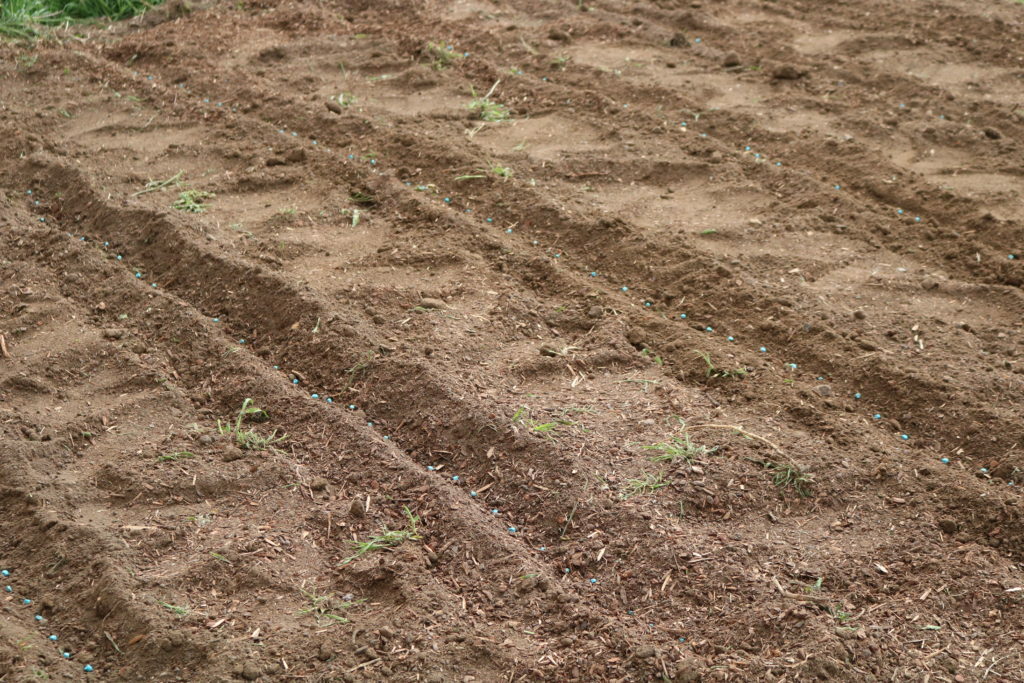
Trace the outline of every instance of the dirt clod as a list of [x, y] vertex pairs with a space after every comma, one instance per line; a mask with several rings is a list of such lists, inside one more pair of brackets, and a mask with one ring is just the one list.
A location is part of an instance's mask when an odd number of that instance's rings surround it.
[[771, 78], [778, 80], [796, 80], [802, 78], [806, 73], [791, 64], [783, 64], [773, 68], [771, 72]]
[[440, 299], [428, 297], [425, 297], [420, 300], [419, 305], [422, 308], [431, 310], [448, 308], [447, 303]]

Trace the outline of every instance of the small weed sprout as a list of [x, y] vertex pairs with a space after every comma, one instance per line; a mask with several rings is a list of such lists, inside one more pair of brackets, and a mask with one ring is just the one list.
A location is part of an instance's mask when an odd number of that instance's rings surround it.
[[439, 42], [429, 41], [423, 51], [425, 57], [429, 60], [432, 67], [437, 70], [444, 70], [463, 57], [463, 55], [455, 51], [454, 47], [443, 42]]
[[490, 89], [485, 95], [481, 97], [477, 96], [475, 90], [471, 89], [471, 93], [474, 98], [468, 106], [470, 110], [478, 114], [481, 119], [488, 122], [495, 122], [507, 120], [511, 117], [508, 109], [505, 105], [492, 101], [490, 98], [500, 81], [499, 79]]
[[334, 612], [344, 610], [363, 602], [338, 599], [331, 594], [318, 595], [315, 590], [311, 591], [300, 589], [302, 596], [310, 603], [309, 607], [299, 610], [300, 615], [312, 614], [319, 625], [326, 619], [330, 624], [348, 624], [350, 620]]
[[265, 411], [255, 406], [251, 398], [246, 398], [243, 403], [234, 423], [222, 423], [219, 419], [217, 429], [220, 434], [232, 436], [239, 447], [243, 449], [260, 451], [269, 449], [275, 444], [287, 440], [287, 435], [277, 436], [276, 429], [268, 436], [261, 435], [252, 428], [245, 430], [241, 429], [243, 420], [247, 419], [257, 422], [265, 421], [269, 416]]
[[203, 201], [215, 197], [215, 194], [210, 192], [191, 189], [180, 192], [177, 200], [172, 204], [172, 208], [182, 211], [192, 213], [204, 213], [208, 207]]
[[330, 98], [334, 100], [342, 107], [348, 107], [354, 105], [357, 101], [356, 96], [348, 92], [343, 92]]
[[638, 495], [642, 495], [652, 493], [663, 487], [668, 486], [670, 482], [666, 481], [662, 473], [653, 474], [646, 472], [639, 478], [626, 481], [626, 490], [620, 495], [621, 499], [625, 500]]
[[187, 615], [191, 610], [187, 607], [180, 606], [161, 601], [159, 605], [179, 616], [183, 616]]
[[671, 437], [670, 441], [643, 446], [643, 450], [657, 451], [660, 453], [651, 457], [653, 462], [673, 462], [680, 457], [689, 464], [718, 450], [718, 446], [711, 447], [693, 442], [689, 434], [684, 432], [682, 436]]
[[712, 363], [709, 353], [694, 349], [696, 356], [704, 361], [706, 366], [705, 372], [705, 376], [709, 378], [741, 378], [747, 375], [748, 371], [743, 368], [737, 368], [729, 370], [717, 367]]
[[143, 189], [132, 194], [133, 197], [156, 191], [162, 191], [171, 186], [180, 186], [183, 171], [179, 171], [178, 173], [168, 178], [161, 180], [151, 180], [147, 182]]
[[417, 525], [420, 521], [418, 517], [414, 515], [407, 506], [403, 506], [403, 512], [407, 521], [406, 529], [389, 530], [386, 526], [382, 527], [382, 532], [378, 535], [372, 537], [366, 541], [350, 541], [355, 553], [342, 560], [341, 564], [348, 564], [370, 552], [396, 547], [408, 540], [417, 540], [421, 537], [417, 534]]
[[813, 475], [792, 464], [781, 464], [765, 460], [761, 465], [772, 472], [773, 484], [781, 490], [791, 488], [801, 497], [807, 497], [811, 495], [810, 487], [814, 482]]
[[556, 57], [552, 59], [551, 63], [551, 68], [555, 70], [562, 71], [566, 68], [568, 63], [572, 58], [568, 56], [562, 55]]
[[195, 457], [195, 455], [188, 451], [180, 451], [169, 454], [165, 454], [158, 457], [157, 460], [161, 462], [168, 461], [176, 461], [180, 459], [190, 459]]
[[561, 435], [561, 430], [566, 427], [576, 427], [581, 426], [577, 422], [563, 418], [548, 422], [544, 422], [530, 418], [528, 408], [521, 406], [512, 417], [513, 430], [517, 424], [522, 425], [532, 432], [547, 439], [552, 440], [559, 438]]

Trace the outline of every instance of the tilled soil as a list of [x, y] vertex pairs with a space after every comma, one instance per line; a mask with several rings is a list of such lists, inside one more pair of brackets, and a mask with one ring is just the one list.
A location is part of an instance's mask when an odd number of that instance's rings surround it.
[[[173, 4], [116, 27], [77, 27], [34, 46], [3, 44], [0, 83], [0, 564], [3, 570], [0, 677], [118, 680], [693, 680], [1024, 681], [1022, 318], [1024, 71], [1019, 54], [1024, 6], [1000, 1], [512, 0], [289, 2], [244, 1], [201, 7]], [[193, 189], [215, 195], [191, 198], [195, 214], [172, 205]], [[470, 104], [488, 95], [491, 105], [487, 122]]]

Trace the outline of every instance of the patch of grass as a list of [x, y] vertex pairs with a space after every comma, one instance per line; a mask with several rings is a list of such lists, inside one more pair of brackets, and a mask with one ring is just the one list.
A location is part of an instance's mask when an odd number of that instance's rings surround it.
[[638, 495], [642, 495], [652, 493], [663, 487], [668, 486], [670, 482], [666, 481], [663, 474], [659, 472], [655, 474], [645, 472], [640, 478], [628, 480], [626, 483], [626, 490], [622, 493], [620, 497], [625, 500]]
[[718, 450], [718, 446], [711, 447], [693, 442], [687, 432], [680, 437], [673, 437], [668, 441], [643, 446], [643, 450], [658, 451], [658, 455], [652, 456], [651, 460], [657, 462], [673, 462], [677, 459], [681, 458], [686, 462], [691, 464], [699, 458], [705, 457]]
[[215, 194], [210, 192], [199, 190], [189, 189], [179, 193], [178, 199], [170, 205], [175, 209], [186, 212], [195, 213], [204, 213], [208, 208], [203, 200], [214, 198]]
[[429, 61], [432, 67], [437, 70], [443, 70], [447, 68], [463, 57], [462, 53], [456, 52], [453, 46], [441, 41], [431, 41], [422, 49], [423, 54]]
[[518, 424], [523, 426], [532, 432], [541, 436], [547, 439], [554, 440], [561, 436], [560, 431], [567, 427], [577, 427], [581, 425], [577, 422], [563, 418], [547, 422], [533, 419], [529, 416], [529, 409], [522, 405], [512, 417], [512, 421], [513, 427]]
[[706, 366], [705, 372], [705, 376], [709, 378], [741, 378], [747, 375], [748, 371], [744, 368], [726, 369], [716, 367], [712, 362], [708, 353], [698, 350], [693, 350], [697, 357], [704, 361]]
[[374, 206], [378, 201], [376, 197], [370, 194], [359, 191], [355, 191], [350, 194], [350, 200], [359, 205], [364, 206]]
[[814, 482], [813, 475], [806, 472], [794, 464], [781, 464], [765, 460], [761, 465], [772, 472], [773, 484], [781, 490], [791, 488], [801, 497], [807, 497], [811, 495], [810, 487]]
[[141, 0], [4, 0], [0, 5], [0, 35], [12, 38], [32, 38], [38, 35], [43, 29], [69, 23], [104, 18], [115, 21], [139, 14], [159, 3], [159, 0], [152, 2]]
[[174, 453], [161, 455], [156, 459], [159, 461], [176, 461], [180, 459], [190, 459], [196, 457], [193, 453], [186, 451], [179, 451]]
[[357, 101], [356, 96], [348, 92], [342, 92], [337, 95], [330, 98], [334, 100], [342, 107], [348, 107], [354, 105]]
[[355, 601], [338, 599], [332, 594], [318, 595], [315, 590], [311, 591], [300, 589], [302, 596], [310, 603], [309, 607], [299, 610], [300, 615], [312, 614], [319, 625], [325, 620], [329, 622], [328, 625], [350, 623], [350, 620], [336, 613], [336, 611], [344, 610], [361, 603], [363, 600]]
[[383, 527], [381, 533], [365, 541], [351, 541], [354, 553], [341, 561], [341, 564], [348, 564], [368, 553], [379, 550], [393, 548], [409, 540], [417, 540], [421, 537], [417, 534], [417, 524], [421, 520], [410, 511], [408, 507], [404, 505], [403, 512], [407, 521], [406, 528], [394, 530]]
[[482, 120], [490, 122], [504, 121], [510, 118], [510, 114], [508, 109], [505, 105], [492, 101], [490, 98], [500, 81], [496, 81], [487, 94], [481, 97], [476, 94], [475, 90], [470, 89], [474, 99], [468, 105], [469, 109], [479, 115]]
[[270, 417], [265, 411], [255, 406], [251, 398], [245, 398], [234, 423], [223, 423], [218, 419], [217, 429], [220, 434], [232, 436], [239, 447], [243, 449], [260, 451], [269, 449], [275, 444], [287, 440], [287, 435], [277, 436], [276, 429], [268, 436], [261, 435], [252, 428], [242, 430], [242, 423], [246, 419], [258, 422], [264, 421]]
[[143, 189], [132, 194], [133, 197], [151, 192], [164, 190], [169, 186], [179, 186], [183, 171], [179, 171], [178, 173], [166, 179], [160, 180], [151, 180], [147, 182]]
[[179, 616], [184, 616], [190, 613], [190, 609], [187, 607], [179, 606], [164, 602], [159, 602], [160, 606], [165, 608]]

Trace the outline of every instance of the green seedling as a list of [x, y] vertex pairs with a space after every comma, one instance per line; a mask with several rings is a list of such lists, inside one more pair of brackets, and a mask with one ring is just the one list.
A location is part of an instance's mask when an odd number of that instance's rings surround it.
[[437, 70], [443, 70], [447, 68], [463, 57], [462, 53], [456, 52], [453, 47], [443, 42], [438, 42], [430, 41], [423, 50], [424, 56], [429, 60], [432, 67]]
[[345, 390], [350, 389], [355, 382], [371, 367], [376, 355], [374, 351], [370, 350], [364, 353], [359, 361], [344, 371], [349, 376], [345, 386]]
[[660, 366], [658, 367], [664, 366], [664, 359], [658, 355], [654, 354], [650, 349], [645, 348], [641, 351], [641, 355], [645, 357], [650, 357], [656, 365]]
[[172, 204], [172, 208], [182, 211], [192, 213], [204, 213], [208, 208], [203, 200], [214, 198], [215, 194], [210, 192], [199, 190], [186, 190], [179, 193], [178, 199]]
[[232, 436], [239, 447], [243, 449], [260, 451], [270, 449], [274, 444], [282, 442], [287, 439], [287, 435], [277, 436], [276, 429], [268, 436], [261, 435], [252, 428], [242, 430], [242, 422], [246, 419], [258, 422], [264, 421], [270, 417], [265, 411], [255, 406], [251, 398], [246, 398], [243, 403], [234, 423], [223, 423], [218, 419], [217, 429], [220, 434]]
[[180, 181], [184, 171], [180, 171], [176, 174], [166, 179], [160, 180], [151, 180], [147, 182], [143, 189], [132, 194], [133, 197], [156, 191], [162, 191], [170, 186], [180, 186]]
[[371, 206], [377, 204], [377, 198], [372, 195], [359, 191], [355, 191], [350, 194], [350, 200], [357, 204], [364, 206]]
[[341, 561], [341, 564], [348, 564], [368, 553], [380, 550], [393, 548], [409, 540], [418, 540], [420, 537], [417, 532], [418, 517], [413, 515], [407, 506], [403, 506], [403, 512], [407, 521], [406, 529], [391, 530], [384, 526], [381, 533], [365, 541], [350, 541], [355, 553]]
[[709, 378], [741, 378], [747, 375], [748, 371], [744, 368], [726, 369], [716, 367], [712, 362], [708, 353], [694, 349], [696, 357], [702, 359], [706, 364], [705, 376]]
[[523, 426], [534, 433], [551, 440], [559, 438], [563, 429], [567, 427], [580, 427], [579, 423], [564, 418], [546, 422], [535, 420], [529, 417], [529, 409], [522, 405], [515, 413], [512, 418], [513, 429], [518, 424]]
[[475, 173], [464, 174], [455, 177], [454, 180], [459, 181], [474, 179], [483, 179], [489, 177], [489, 174], [506, 180], [512, 176], [513, 172], [511, 168], [494, 164], [486, 168], [477, 169]]
[[718, 446], [711, 447], [693, 443], [688, 433], [684, 432], [681, 437], [671, 437], [670, 441], [643, 446], [643, 450], [658, 451], [660, 454], [650, 457], [653, 462], [673, 462], [680, 458], [689, 464], [718, 450]]
[[500, 82], [499, 79], [490, 89], [486, 95], [478, 97], [475, 90], [471, 89], [471, 93], [474, 98], [468, 106], [470, 110], [478, 114], [481, 119], [488, 122], [504, 121], [510, 118], [510, 114], [508, 109], [505, 105], [492, 101], [490, 98], [493, 93]]
[[550, 64], [553, 69], [561, 71], [564, 70], [571, 59], [572, 58], [568, 56], [563, 55], [553, 58]]
[[357, 102], [357, 98], [353, 94], [346, 92], [342, 92], [336, 96], [332, 96], [331, 99], [337, 102], [341, 107], [348, 107], [355, 104]]
[[183, 616], [187, 615], [191, 610], [187, 607], [179, 606], [164, 602], [160, 602], [159, 605], [165, 608], [179, 616]]
[[773, 484], [781, 490], [791, 488], [801, 497], [807, 497], [811, 495], [810, 487], [814, 482], [813, 475], [792, 464], [781, 464], [769, 461], [762, 461], [762, 466], [772, 472]]
[[834, 607], [829, 607], [829, 612], [834, 619], [841, 623], [845, 623], [852, 618], [852, 614], [849, 613], [840, 609], [838, 605]]
[[196, 457], [193, 453], [186, 451], [179, 451], [174, 453], [161, 455], [156, 459], [159, 461], [176, 461], [180, 459], [190, 459]]
[[638, 495], [642, 495], [652, 493], [663, 487], [668, 486], [670, 482], [666, 481], [662, 473], [653, 474], [646, 472], [639, 478], [626, 481], [626, 490], [622, 493], [620, 497], [625, 500]]
[[309, 591], [300, 588], [300, 594], [311, 603], [309, 607], [299, 610], [298, 615], [313, 615], [319, 625], [326, 619], [330, 625], [350, 623], [350, 620], [334, 612], [345, 610], [364, 601], [345, 601], [337, 598], [332, 594], [318, 595], [315, 590]]

